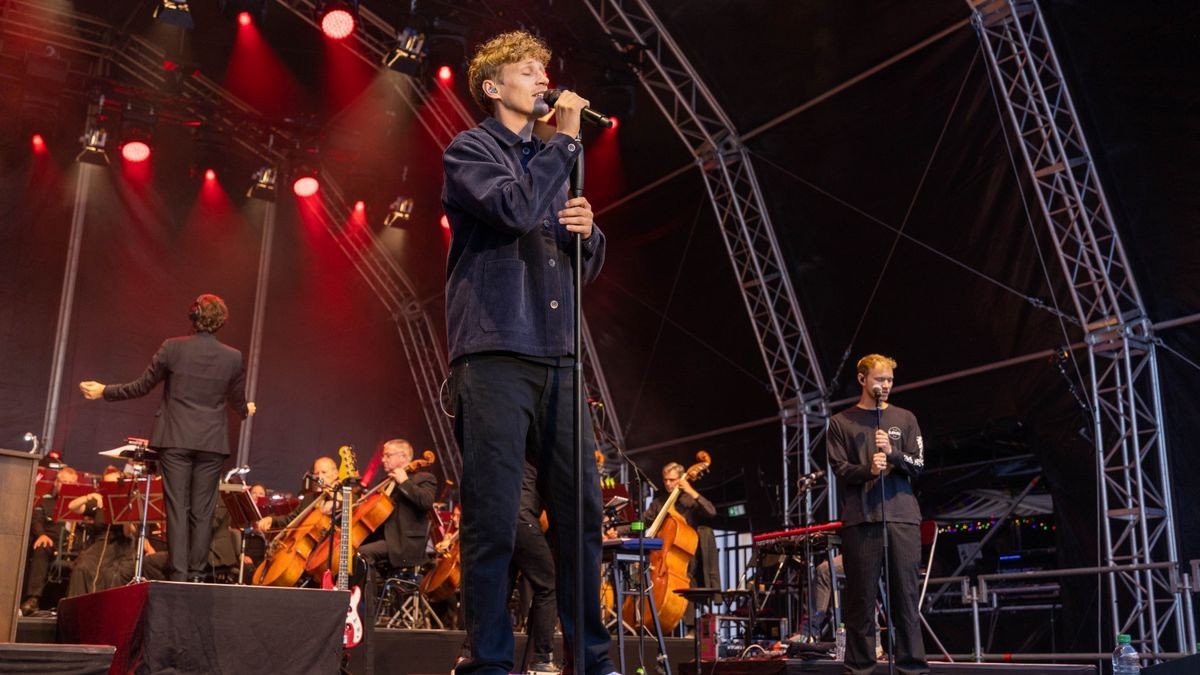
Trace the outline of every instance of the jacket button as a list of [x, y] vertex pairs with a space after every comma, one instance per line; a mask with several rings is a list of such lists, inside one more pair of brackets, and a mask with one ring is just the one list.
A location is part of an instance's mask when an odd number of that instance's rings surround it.
[[556, 265], [556, 260], [552, 258], [550, 259], [549, 259], [548, 263], [550, 267], [555, 267]]
[[543, 227], [549, 227], [550, 222], [548, 219], [544, 219], [542, 223]]
[[559, 304], [557, 300], [552, 300], [550, 303], [550, 307], [553, 309], [557, 309], [559, 306]]
[[567, 147], [570, 153], [571, 152], [575, 152], [576, 148], [576, 146], [574, 143], [570, 143]]

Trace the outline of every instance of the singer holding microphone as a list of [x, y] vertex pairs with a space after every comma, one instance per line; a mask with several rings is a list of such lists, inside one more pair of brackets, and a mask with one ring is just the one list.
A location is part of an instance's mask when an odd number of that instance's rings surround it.
[[827, 451], [831, 469], [838, 479], [841, 499], [843, 556], [846, 584], [842, 609], [847, 636], [844, 673], [866, 675], [875, 671], [875, 604], [880, 580], [884, 570], [894, 636], [895, 653], [891, 654], [896, 670], [907, 675], [928, 674], [917, 606], [921, 513], [911, 485], [923, 467], [923, 442], [917, 421], [912, 412], [888, 403], [896, 360], [877, 354], [866, 355], [857, 362], [857, 377], [862, 390], [856, 405], [832, 417], [827, 434]]
[[[444, 153], [443, 205], [452, 231], [446, 289], [450, 383], [456, 435], [463, 454], [461, 539], [464, 613], [472, 651], [456, 665], [455, 673], [511, 673], [514, 663], [512, 624], [507, 611], [506, 577], [513, 554], [525, 458], [537, 468], [539, 491], [549, 518], [557, 559], [556, 595], [568, 656], [579, 639], [585, 664], [573, 664], [573, 672], [602, 675], [615, 670], [608, 656], [610, 637], [601, 619], [599, 581], [601, 506], [595, 463], [583, 461], [583, 523], [576, 522], [573, 465], [574, 290], [574, 266], [581, 265], [584, 284], [596, 278], [603, 263], [606, 243], [585, 197], [568, 198], [568, 178], [583, 148], [577, 139], [587, 101], [571, 91], [549, 93], [546, 69], [551, 53], [540, 39], [519, 30], [499, 35], [479, 46], [469, 65], [469, 91], [488, 116], [480, 125], [456, 136]], [[583, 528], [583, 577], [576, 579], [575, 528]], [[575, 584], [582, 585], [583, 626], [575, 626]], [[584, 415], [584, 457], [592, 457], [591, 419]], [[573, 232], [582, 236], [582, 260], [573, 259]], [[556, 128], [547, 123], [552, 95]]]

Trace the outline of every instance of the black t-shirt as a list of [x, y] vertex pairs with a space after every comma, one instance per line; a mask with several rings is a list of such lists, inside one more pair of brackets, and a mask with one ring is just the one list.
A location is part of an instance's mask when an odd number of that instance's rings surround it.
[[[874, 439], [877, 422], [875, 410], [866, 410], [855, 406], [839, 413], [831, 419], [827, 435], [827, 451], [832, 471], [837, 476], [841, 507], [841, 519], [846, 526], [883, 521], [882, 497], [877, 477], [870, 475], [871, 459], [876, 450]], [[879, 427], [888, 431], [893, 451], [888, 458], [888, 469], [883, 475], [887, 520], [891, 522], [921, 523], [921, 510], [913, 493], [912, 482], [919, 474], [924, 464], [922, 437], [916, 418], [910, 411], [890, 404], [883, 412]]]

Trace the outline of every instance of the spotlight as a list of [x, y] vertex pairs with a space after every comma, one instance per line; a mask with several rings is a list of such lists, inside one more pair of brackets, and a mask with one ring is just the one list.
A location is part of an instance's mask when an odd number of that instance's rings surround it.
[[158, 20], [164, 23], [181, 27], [185, 29], [191, 29], [195, 26], [190, 11], [187, 0], [160, 0], [160, 4], [155, 9], [153, 16]]
[[362, 200], [357, 200], [354, 205], [354, 210], [360, 213], [365, 211], [365, 202]]
[[320, 190], [319, 175], [319, 171], [312, 163], [302, 160], [294, 165], [291, 176], [293, 191], [296, 196], [301, 197], [312, 197]]
[[31, 139], [32, 147], [35, 152], [40, 153], [45, 151], [45, 141], [42, 135], [35, 133]]
[[120, 147], [122, 155], [126, 161], [137, 163], [147, 160], [150, 156], [153, 131], [157, 119], [153, 109], [141, 109], [131, 102], [126, 104], [122, 114], [120, 138]]
[[227, 19], [236, 20], [240, 26], [248, 26], [255, 23], [264, 24], [268, 0], [221, 0], [221, 9]]
[[126, 143], [121, 146], [122, 157], [128, 162], [139, 163], [148, 159], [151, 153], [149, 145], [141, 141], [132, 141]]
[[341, 40], [352, 34], [356, 27], [358, 11], [358, 0], [326, 0], [317, 4], [317, 22], [324, 34], [329, 38], [335, 40]]
[[388, 228], [392, 227], [403, 228], [410, 219], [414, 208], [414, 201], [411, 197], [398, 196], [389, 206], [389, 212], [384, 221], [384, 227]]
[[407, 27], [398, 35], [395, 47], [383, 57], [383, 65], [395, 71], [412, 76], [416, 76], [427, 53], [424, 47], [425, 35], [411, 28]]
[[206, 181], [216, 181], [216, 172], [212, 169], [206, 169], [204, 176]]
[[274, 202], [276, 193], [276, 170], [270, 167], [262, 167], [253, 175], [252, 179], [255, 183], [247, 190], [246, 197], [270, 202]]
[[84, 147], [81, 152], [77, 155], [76, 160], [82, 163], [100, 166], [108, 166], [109, 162], [105, 149], [107, 138], [106, 130], [95, 128], [89, 128], [81, 139]]
[[437, 74], [438, 79], [444, 82], [449, 82], [453, 76], [453, 72], [451, 68], [447, 65], [443, 65], [438, 69]]

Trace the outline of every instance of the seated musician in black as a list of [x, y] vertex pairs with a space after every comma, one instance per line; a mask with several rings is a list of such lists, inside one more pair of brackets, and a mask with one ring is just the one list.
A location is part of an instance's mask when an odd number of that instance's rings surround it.
[[414, 571], [427, 561], [426, 546], [428, 528], [427, 515], [435, 500], [437, 481], [433, 474], [426, 472], [407, 473], [405, 469], [413, 458], [413, 446], [405, 439], [392, 439], [383, 444], [382, 465], [386, 473], [385, 480], [390, 478], [394, 484], [384, 489], [394, 505], [393, 511], [384, 524], [357, 550], [372, 566], [386, 559], [389, 566], [396, 570]]
[[[105, 515], [103, 495], [97, 491], [74, 499], [68, 506], [72, 511], [83, 514], [92, 532], [92, 543], [79, 554], [74, 563], [68, 585], [67, 596], [71, 597], [115, 587], [114, 574], [117, 563], [136, 555], [135, 538], [136, 531], [132, 524], [118, 525], [109, 524]], [[106, 483], [119, 482], [124, 475], [117, 468], [110, 466], [103, 471], [102, 481]], [[156, 552], [147, 541], [147, 554]]]
[[47, 583], [52, 562], [58, 553], [69, 553], [67, 544], [74, 524], [54, 520], [57, 499], [60, 486], [65, 484], [72, 485], [78, 481], [78, 474], [74, 468], [64, 467], [56, 474], [52, 490], [37, 501], [33, 510], [30, 528], [32, 545], [29, 552], [28, 565], [25, 587], [25, 599], [20, 608], [21, 613], [27, 616], [37, 612]]
[[[696, 552], [689, 566], [689, 575], [693, 587], [721, 588], [715, 537], [711, 527], [699, 524], [716, 516], [716, 507], [692, 486], [685, 475], [685, 468], [679, 463], [673, 462], [663, 466], [662, 473], [664, 491], [654, 497], [644, 517], [648, 528], [654, 522], [670, 494], [677, 487], [682, 491], [673, 508], [684, 518], [688, 525], [697, 531], [698, 543]], [[690, 632], [693, 628], [694, 614], [690, 606], [684, 615], [684, 622]]]

